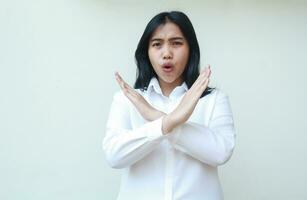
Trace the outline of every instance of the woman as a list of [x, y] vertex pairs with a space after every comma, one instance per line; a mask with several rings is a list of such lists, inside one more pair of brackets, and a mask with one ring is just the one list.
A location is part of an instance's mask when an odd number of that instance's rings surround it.
[[182, 12], [174, 11], [159, 13], [148, 23], [136, 49], [135, 56], [138, 69], [137, 78], [133, 88], [127, 84], [119, 74], [115, 72], [115, 78], [122, 89], [114, 94], [106, 129], [106, 134], [103, 141], [103, 147], [107, 161], [112, 168], [123, 169], [121, 185], [118, 200], [220, 200], [224, 198], [219, 180], [217, 167], [228, 161], [232, 154], [235, 144], [235, 132], [232, 113], [228, 96], [219, 89], [208, 87], [211, 71], [210, 66], [199, 72], [200, 53], [195, 31], [188, 17]]

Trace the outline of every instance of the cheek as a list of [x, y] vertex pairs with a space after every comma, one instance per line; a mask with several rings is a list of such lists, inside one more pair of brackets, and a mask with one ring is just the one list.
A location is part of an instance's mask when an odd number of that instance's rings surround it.
[[152, 51], [148, 51], [148, 53], [149, 59], [153, 66], [156, 62], [157, 64], [157, 53]]
[[188, 61], [189, 55], [189, 50], [187, 49], [182, 49], [179, 54], [180, 61], [183, 63], [186, 63]]

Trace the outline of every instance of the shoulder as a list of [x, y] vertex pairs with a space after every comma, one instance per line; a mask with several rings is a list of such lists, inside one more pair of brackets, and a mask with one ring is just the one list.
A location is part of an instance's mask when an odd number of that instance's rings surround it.
[[225, 107], [230, 107], [230, 104], [229, 95], [226, 91], [221, 89], [217, 89], [215, 92], [215, 96], [213, 106], [214, 104], [214, 107], [220, 106], [224, 107], [227, 106]]
[[216, 92], [217, 99], [226, 98], [228, 98], [228, 93], [224, 90], [220, 88], [218, 88], [217, 87]]
[[229, 98], [227, 97], [229, 96], [227, 92], [220, 88], [214, 88], [210, 94], [209, 94], [205, 96], [209, 99], [207, 100], [211, 99], [209, 100], [215, 102], [217, 101], [221, 101]]
[[210, 94], [208, 94], [204, 97], [212, 98], [216, 98], [216, 97], [220, 98], [226, 96], [228, 96], [226, 92], [220, 88], [217, 88], [217, 87], [213, 89]]

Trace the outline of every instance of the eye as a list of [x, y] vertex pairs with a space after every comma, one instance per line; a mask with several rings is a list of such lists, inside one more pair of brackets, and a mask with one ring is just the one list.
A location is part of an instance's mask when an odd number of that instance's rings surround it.
[[153, 43], [152, 46], [155, 47], [156, 46], [160, 46], [160, 43]]
[[173, 42], [173, 46], [174, 45], [178, 46], [182, 44], [181, 42]]

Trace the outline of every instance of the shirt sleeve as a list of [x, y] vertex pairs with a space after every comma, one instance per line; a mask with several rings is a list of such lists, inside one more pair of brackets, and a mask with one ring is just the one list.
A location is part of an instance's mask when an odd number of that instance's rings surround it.
[[183, 152], [204, 163], [214, 166], [222, 165], [229, 160], [232, 154], [235, 144], [235, 131], [233, 117], [228, 96], [224, 92], [218, 91], [216, 99], [215, 104], [212, 111], [212, 116], [208, 126], [188, 121], [186, 123], [179, 125], [179, 127], [173, 136], [172, 144], [174, 148]]
[[133, 129], [131, 127], [130, 117], [129, 110], [129, 99], [124, 95], [122, 91], [119, 91], [114, 94], [108, 118], [106, 127], [106, 131], [102, 146], [105, 153], [106, 159], [109, 165], [113, 168], [124, 168], [129, 166], [135, 163], [140, 160], [152, 151], [163, 139], [169, 136], [162, 134], [162, 117], [150, 122], [146, 121], [144, 124], [137, 128]]

